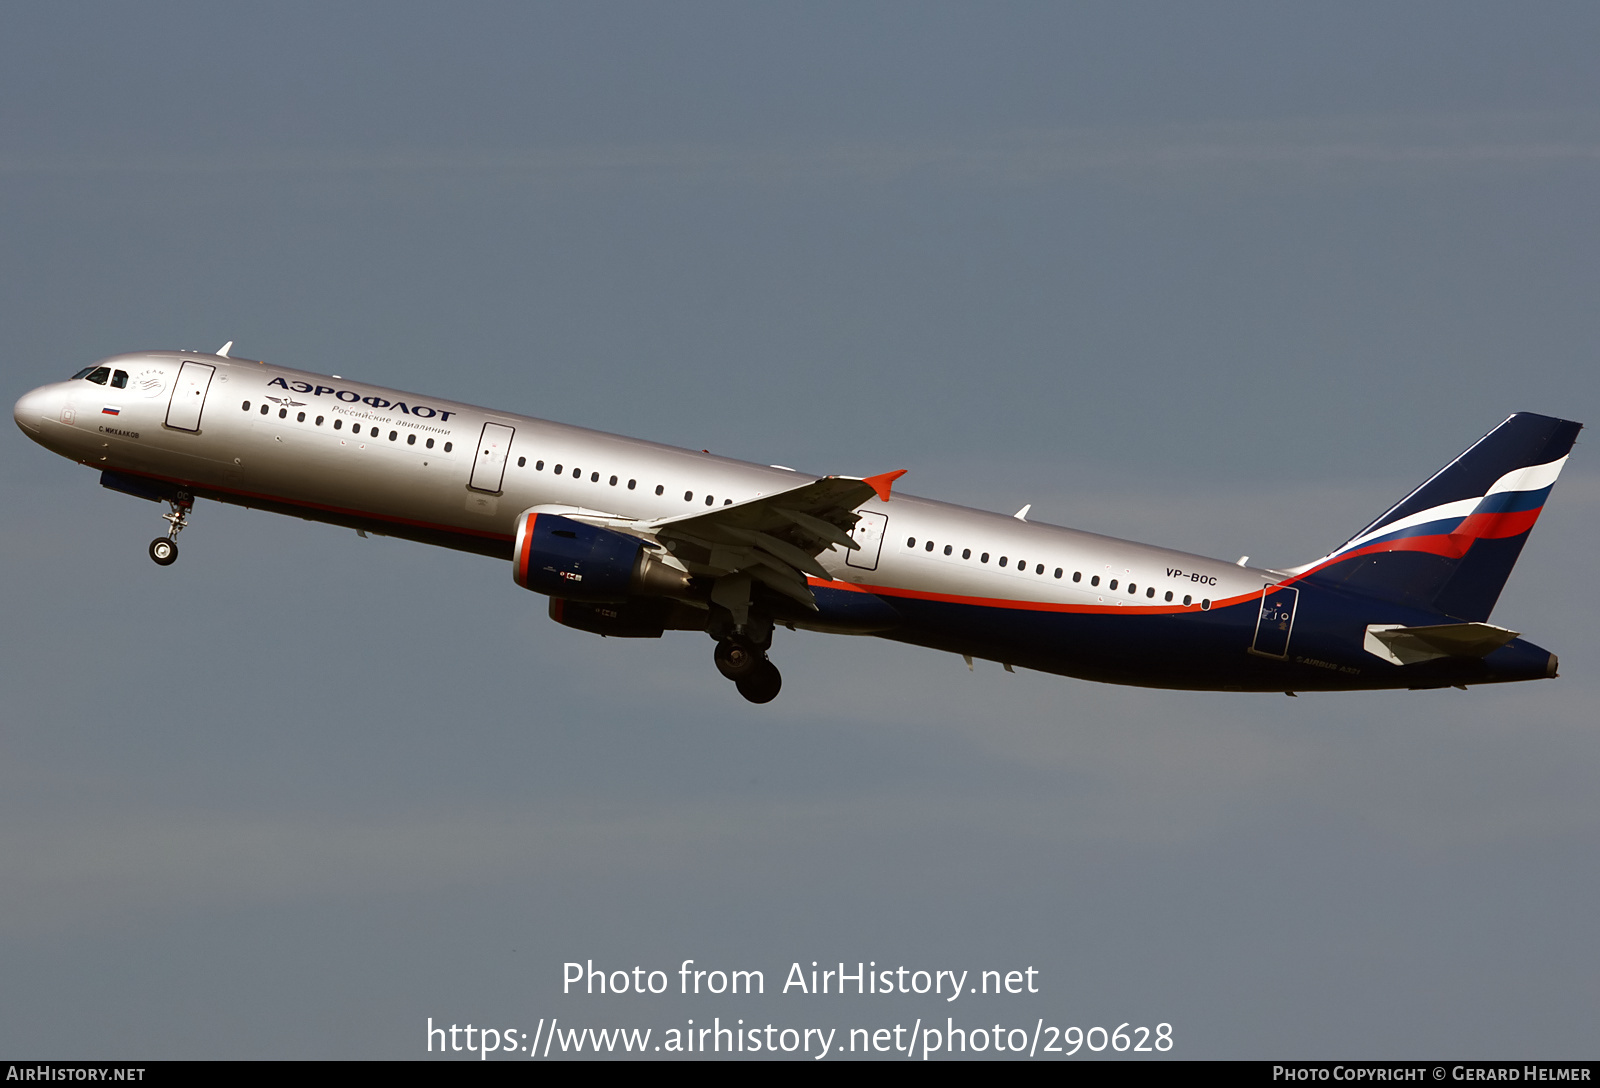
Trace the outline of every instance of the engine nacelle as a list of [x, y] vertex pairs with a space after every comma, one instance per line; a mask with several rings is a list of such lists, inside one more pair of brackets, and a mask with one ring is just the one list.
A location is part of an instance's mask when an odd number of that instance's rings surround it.
[[552, 597], [549, 606], [550, 619], [566, 626], [608, 637], [637, 638], [660, 638], [666, 629], [661, 614], [663, 607], [669, 603], [661, 600], [620, 603], [588, 603]]
[[574, 601], [597, 602], [622, 602], [633, 596], [660, 596], [687, 595], [691, 584], [688, 575], [665, 564], [647, 551], [640, 539], [554, 514], [528, 513], [517, 521], [513, 576], [518, 585], [531, 590]]

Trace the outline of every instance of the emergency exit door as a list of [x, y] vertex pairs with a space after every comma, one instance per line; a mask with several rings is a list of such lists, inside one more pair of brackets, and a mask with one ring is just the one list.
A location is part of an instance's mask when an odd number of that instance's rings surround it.
[[501, 492], [506, 463], [514, 431], [511, 427], [493, 423], [485, 423], [476, 451], [469, 486], [474, 489], [494, 493]]
[[848, 534], [859, 544], [859, 549], [846, 551], [846, 565], [867, 570], [875, 570], [878, 564], [887, 521], [886, 515], [870, 511], [857, 511], [858, 521]]

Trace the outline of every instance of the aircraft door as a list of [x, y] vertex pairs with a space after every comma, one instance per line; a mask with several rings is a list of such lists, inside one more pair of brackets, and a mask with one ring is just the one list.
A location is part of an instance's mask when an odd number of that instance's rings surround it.
[[514, 431], [511, 427], [493, 423], [485, 423], [476, 454], [469, 485], [472, 489], [495, 493], [501, 492], [506, 463]]
[[175, 383], [165, 423], [169, 428], [198, 433], [205, 398], [216, 368], [212, 365], [185, 360], [181, 366], [179, 375]]
[[1298, 600], [1298, 590], [1293, 587], [1268, 585], [1263, 591], [1254, 642], [1250, 652], [1265, 656], [1282, 659], [1286, 657]]
[[846, 551], [846, 564], [860, 569], [876, 570], [886, 529], [887, 516], [883, 514], [869, 511], [858, 511], [858, 520], [849, 535], [860, 545], [859, 549]]

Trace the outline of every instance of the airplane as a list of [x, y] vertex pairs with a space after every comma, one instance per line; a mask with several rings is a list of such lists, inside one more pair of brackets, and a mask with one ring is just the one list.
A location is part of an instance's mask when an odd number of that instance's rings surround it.
[[113, 356], [19, 398], [13, 418], [29, 439], [98, 471], [102, 487], [168, 505], [168, 531], [148, 546], [156, 564], [171, 565], [197, 498], [204, 498], [508, 560], [516, 586], [546, 595], [555, 622], [606, 637], [658, 638], [668, 630], [707, 632], [715, 642], [714, 665], [750, 703], [771, 702], [783, 682], [769, 656], [774, 628], [876, 636], [1018, 668], [1119, 684], [1173, 689], [1278, 692], [1444, 688], [1555, 677], [1557, 656], [1487, 620], [1583, 425], [1533, 413], [1515, 413], [1325, 557], [1283, 570], [1224, 561], [1027, 520], [1028, 507], [1008, 516], [902, 494], [892, 488], [904, 470], [860, 477], [811, 475], [230, 356], [231, 341], [217, 352], [151, 351]]

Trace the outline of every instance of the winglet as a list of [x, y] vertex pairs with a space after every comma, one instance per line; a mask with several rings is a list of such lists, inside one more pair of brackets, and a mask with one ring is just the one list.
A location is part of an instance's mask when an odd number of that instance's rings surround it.
[[871, 486], [881, 500], [885, 502], [889, 501], [891, 497], [891, 486], [895, 480], [906, 474], [907, 470], [899, 470], [864, 478], [863, 482]]

